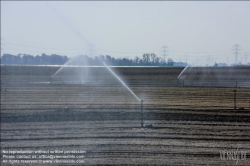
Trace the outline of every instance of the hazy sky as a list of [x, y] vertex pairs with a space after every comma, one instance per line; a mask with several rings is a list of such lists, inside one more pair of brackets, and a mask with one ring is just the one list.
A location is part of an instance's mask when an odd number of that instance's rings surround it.
[[[164, 44], [168, 47], [167, 55], [175, 61], [186, 61], [186, 55], [188, 63], [207, 64], [210, 54], [210, 63], [219, 62], [227, 62], [231, 63], [235, 61], [235, 55], [233, 55], [233, 44], [240, 44], [240, 53], [238, 60], [245, 63], [245, 53], [250, 54], [250, 2], [244, 1], [222, 1], [218, 2], [212, 1], [159, 1], [155, 2], [151, 1], [75, 1], [71, 2], [65, 1], [26, 1], [22, 2], [18, 1], [1, 1], [1, 54], [6, 53], [16, 54], [21, 53], [36, 55], [40, 55], [43, 53], [65, 55], [72, 57], [78, 55], [89, 55], [93, 56], [102, 55], [110, 55], [117, 58], [122, 57], [134, 58], [136, 56], [141, 57], [143, 53], [154, 53], [161, 57]], [[250, 55], [247, 60], [250, 61]]]

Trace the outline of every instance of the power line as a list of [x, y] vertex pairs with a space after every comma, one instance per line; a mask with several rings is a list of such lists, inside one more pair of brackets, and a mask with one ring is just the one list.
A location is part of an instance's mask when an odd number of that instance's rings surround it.
[[43, 49], [58, 50], [82, 50], [77, 48], [78, 49], [70, 49], [60, 48], [56, 48], [42, 47], [32, 46], [28, 45], [30, 46], [27, 45], [17, 44], [9, 42], [8, 41], [9, 44], [8, 45], [12, 46], [10, 45], [20, 47], [25, 47], [37, 49]]
[[211, 55], [209, 55], [208, 60], [208, 65], [210, 66]]
[[[42, 47], [27, 45], [19, 44], [8, 42], [8, 46], [21, 47], [25, 47], [33, 49], [41, 49], [56, 50], [60, 50], [58, 51], [63, 50], [83, 50], [83, 48], [75, 48], [71, 49], [67, 48], [56, 48]], [[102, 50], [115, 53], [145, 53], [145, 51], [123, 51], [111, 50], [103, 49], [99, 49], [97, 50]], [[90, 45], [88, 50], [84, 50], [87, 51], [89, 51], [92, 55], [94, 51], [94, 49], [95, 49], [93, 45]], [[153, 52], [155, 51], [151, 51], [149, 52]]]
[[168, 50], [167, 52], [168, 47], [165, 45], [161, 48], [163, 49], [162, 53], [163, 51], [163, 57], [167, 62], [166, 56], [167, 58], [167, 54]]
[[238, 62], [238, 55], [241, 53], [238, 51], [242, 50], [240, 49], [240, 45], [239, 44], [235, 44], [233, 47], [233, 52], [234, 50], [233, 54], [235, 54], [235, 64], [239, 63]]
[[249, 53], [245, 52], [245, 62], [247, 65], [247, 60], [248, 54]]
[[229, 50], [224, 50], [212, 51], [202, 52], [196, 51], [198, 52], [183, 51], [179, 51], [173, 50], [171, 48], [171, 52], [182, 53], [190, 53], [194, 54], [198, 53], [196, 54], [205, 53], [214, 53], [225, 52]]
[[184, 59], [187, 65], [187, 59], [188, 61], [187, 55], [185, 55], [185, 59]]
[[[145, 51], [120, 51], [114, 50], [102, 49], [98, 49], [100, 50], [109, 51], [107, 52], [121, 53], [145, 53]], [[150, 52], [155, 52], [153, 51], [147, 51]]]

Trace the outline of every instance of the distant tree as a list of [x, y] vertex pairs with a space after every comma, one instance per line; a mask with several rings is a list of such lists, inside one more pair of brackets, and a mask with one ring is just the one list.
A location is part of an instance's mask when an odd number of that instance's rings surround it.
[[139, 59], [139, 64], [138, 62], [139, 66], [143, 66], [144, 64], [143, 59]]
[[105, 62], [105, 58], [104, 55], [100, 55], [99, 57], [101, 62], [102, 61]]
[[15, 64], [21, 64], [22, 62], [22, 54], [19, 53], [16, 57], [15, 60]]
[[[124, 58], [116, 58], [112, 57], [109, 55], [102, 55], [93, 57], [89, 57], [86, 55], [79, 55], [79, 64], [84, 63], [88, 64], [89, 65], [94, 65], [103, 66], [102, 62], [106, 62], [108, 65], [119, 66], [141, 66], [145, 65], [146, 66], [151, 65], [162, 66], [167, 65], [165, 64], [172, 66], [174, 62], [171, 58], [169, 58], [167, 63], [163, 58], [157, 57], [157, 55], [153, 53], [146, 53], [142, 55], [142, 58], [136, 57], [134, 59]], [[44, 52], [41, 56], [37, 55], [35, 56], [27, 54], [17, 54], [19, 55], [4, 54], [1, 58], [1, 64], [15, 64], [34, 65], [62, 65], [66, 63], [70, 58], [64, 55], [64, 56], [59, 55], [55, 54], [47, 55]]]
[[174, 62], [170, 57], [167, 62], [168, 67], [169, 66], [173, 66], [174, 64]]
[[139, 64], [139, 62], [140, 58], [136, 56], [133, 61], [133, 62], [135, 65]]
[[42, 53], [40, 63], [46, 65], [50, 64], [50, 60], [49, 56], [44, 53]]
[[30, 65], [34, 64], [35, 61], [33, 60], [35, 60], [34, 57], [34, 56], [27, 54], [23, 54], [22, 58], [23, 60], [23, 64]]
[[160, 65], [161, 58], [160, 57], [156, 57], [155, 60], [155, 65]]
[[108, 55], [106, 55], [105, 58], [105, 62], [109, 65], [113, 65], [112, 61], [112, 57]]
[[53, 54], [49, 56], [49, 64], [60, 64], [61, 62], [61, 57], [59, 55]]
[[13, 64], [13, 59], [14, 59], [13, 55], [9, 54], [3, 54], [2, 59], [1, 57], [2, 61], [1, 59], [2, 64]]
[[160, 60], [160, 66], [165, 66], [166, 64], [166, 60], [162, 58]]
[[68, 57], [64, 55], [62, 58], [62, 64], [64, 64], [70, 59]]
[[157, 55], [153, 53], [151, 54], [150, 55], [150, 61], [152, 65], [155, 65], [155, 61], [157, 57]]
[[150, 54], [149, 53], [145, 53], [144, 55], [143, 53], [143, 61], [144, 65], [149, 65], [150, 63]]
[[100, 65], [103, 65], [101, 61], [100, 57], [95, 56], [93, 62], [94, 60], [94, 64], [92, 65], [98, 65], [96, 66]]
[[1, 57], [1, 64], [16, 64], [31, 65], [35, 65], [44, 64], [42, 65], [51, 64], [63, 64], [69, 60], [70, 59], [66, 56], [62, 56], [54, 54], [50, 55], [42, 54], [41, 56], [37, 55], [34, 57], [33, 55], [25, 54], [21, 54], [21, 53], [17, 55], [5, 54], [2, 56]]
[[34, 61], [35, 65], [39, 65], [41, 60], [40, 56], [38, 55], [37, 54], [34, 58]]

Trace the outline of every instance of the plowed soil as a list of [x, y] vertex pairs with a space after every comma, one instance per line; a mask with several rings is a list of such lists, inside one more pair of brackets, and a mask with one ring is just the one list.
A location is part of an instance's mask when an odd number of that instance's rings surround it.
[[[78, 83], [70, 85], [53, 81], [51, 77], [58, 67], [1, 67], [1, 150], [39, 150], [79, 150], [86, 151], [84, 165], [237, 165], [250, 165], [250, 88], [234, 87], [200, 87], [184, 86], [176, 80], [183, 68], [120, 68], [116, 70], [139, 98], [146, 100], [143, 104], [143, 125], [152, 124], [148, 127], [141, 127], [141, 104], [128, 90], [118, 83], [109, 85], [108, 83], [95, 85]], [[238, 151], [247, 151], [246, 160], [221, 159], [220, 151]], [[234, 90], [236, 90], [236, 109], [234, 109]], [[1, 163], [1, 165], [12, 165], [7, 163]], [[246, 71], [246, 81], [249, 75]], [[51, 164], [55, 166], [64, 164]]]

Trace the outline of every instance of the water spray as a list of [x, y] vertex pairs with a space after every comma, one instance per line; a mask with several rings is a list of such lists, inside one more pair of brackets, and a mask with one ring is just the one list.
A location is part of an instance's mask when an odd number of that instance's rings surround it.
[[183, 73], [189, 66], [188, 64], [179, 75], [177, 78], [178, 80], [179, 78]]
[[102, 62], [107, 69], [122, 83], [123, 86], [124, 84], [124, 88], [125, 86], [127, 90], [139, 101], [141, 101], [129, 87], [122, 81], [120, 77], [119, 77], [111, 70], [109, 66], [107, 66], [105, 62]]
[[[137, 98], [139, 97], [137, 96], [136, 96], [134, 92], [122, 81], [120, 77], [119, 77], [111, 70], [109, 66], [107, 66], [105, 62], [102, 62], [105, 67], [122, 83], [123, 86], [124, 84], [124, 88], [125, 86], [128, 90], [137, 100], [141, 102], [141, 128], [143, 128], [144, 127], [143, 122], [143, 103], [145, 100]], [[152, 128], [152, 125], [151, 126]]]

